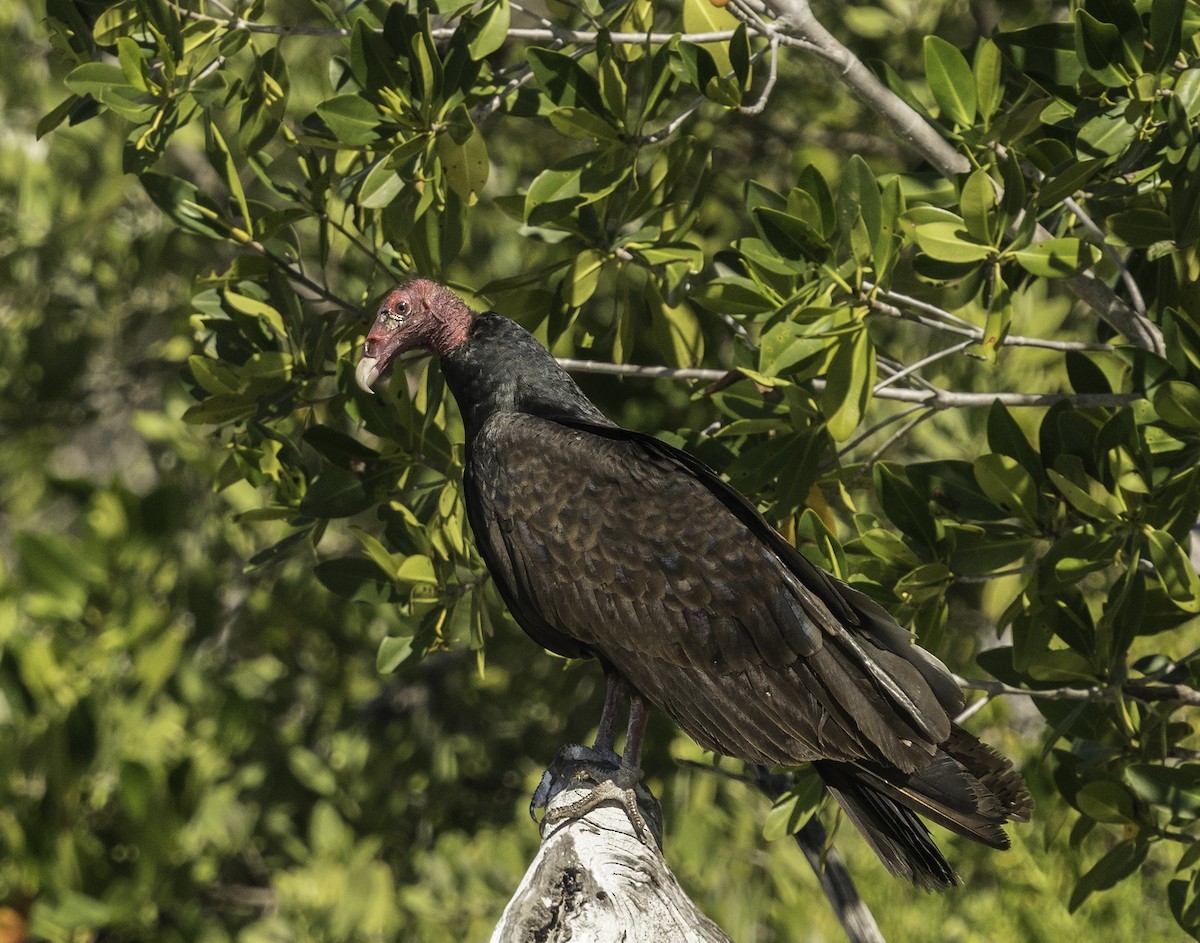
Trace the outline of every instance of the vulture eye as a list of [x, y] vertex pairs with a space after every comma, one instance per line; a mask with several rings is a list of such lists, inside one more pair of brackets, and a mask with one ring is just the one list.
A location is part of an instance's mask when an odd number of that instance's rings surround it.
[[403, 324], [409, 309], [409, 304], [405, 301], [398, 301], [393, 308], [386, 312], [385, 317], [393, 326], [398, 326]]

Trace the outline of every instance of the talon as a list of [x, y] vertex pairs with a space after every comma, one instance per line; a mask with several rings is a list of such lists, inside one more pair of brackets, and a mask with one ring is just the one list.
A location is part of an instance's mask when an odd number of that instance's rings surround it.
[[[661, 813], [656, 799], [641, 783], [642, 773], [640, 769], [625, 764], [610, 750], [591, 748], [573, 743], [562, 748], [543, 776], [531, 799], [530, 808], [531, 817], [542, 827], [566, 820], [582, 818], [605, 802], [615, 801], [624, 809], [638, 839], [647, 845], [650, 835], [661, 848]], [[565, 790], [579, 788], [591, 783], [588, 794], [571, 802], [549, 809], [554, 798]], [[548, 809], [547, 814], [539, 821], [535, 811], [540, 808]]]

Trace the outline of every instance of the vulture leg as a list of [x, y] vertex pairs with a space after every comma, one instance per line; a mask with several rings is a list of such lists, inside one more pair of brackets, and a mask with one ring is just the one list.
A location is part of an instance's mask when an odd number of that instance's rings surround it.
[[637, 692], [629, 688], [630, 706], [626, 736], [621, 762], [622, 768], [628, 772], [636, 774], [634, 781], [641, 778], [640, 758], [648, 715], [648, 709], [644, 698]]
[[[619, 675], [606, 666], [606, 696], [594, 747], [574, 744], [563, 747], [543, 776], [530, 804], [530, 813], [536, 820], [536, 809], [549, 807], [551, 800], [561, 792], [571, 789], [581, 789], [581, 795], [570, 803], [557, 804], [546, 816], [543, 823], [552, 825], [567, 819], [582, 818], [603, 803], [613, 801], [623, 808], [639, 839], [646, 843], [650, 835], [662, 847], [661, 813], [657, 800], [641, 783], [640, 757], [647, 718], [647, 705], [642, 697], [626, 685]], [[630, 709], [623, 755], [618, 759], [614, 751], [616, 717], [622, 691], [629, 693]]]
[[603, 664], [606, 683], [606, 689], [602, 712], [593, 749], [599, 752], [612, 753], [614, 749], [616, 726], [616, 720], [623, 683], [619, 675], [608, 665]]

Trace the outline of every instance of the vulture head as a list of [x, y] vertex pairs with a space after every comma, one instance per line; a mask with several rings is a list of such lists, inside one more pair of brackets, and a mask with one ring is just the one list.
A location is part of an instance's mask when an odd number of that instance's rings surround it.
[[464, 341], [469, 333], [473, 314], [464, 302], [447, 288], [429, 279], [419, 278], [404, 283], [392, 291], [384, 300], [365, 340], [363, 355], [355, 371], [356, 382], [364, 391], [371, 393], [373, 384], [390, 366], [396, 357], [410, 350], [425, 349], [439, 356], [447, 354]]

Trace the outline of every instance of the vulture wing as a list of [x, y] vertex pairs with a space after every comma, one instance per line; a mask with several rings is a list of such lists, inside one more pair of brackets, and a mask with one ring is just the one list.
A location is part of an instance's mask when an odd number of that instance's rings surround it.
[[540, 644], [565, 655], [593, 654], [603, 659], [708, 749], [756, 763], [798, 763], [820, 758], [877, 763], [907, 773], [925, 766], [951, 732], [951, 715], [961, 707], [961, 693], [942, 664], [919, 648], [876, 604], [807, 562], [746, 501], [700, 461], [655, 439], [615, 427], [502, 410], [485, 420], [472, 439], [466, 491], [468, 512], [478, 544], [506, 602], [519, 622]]

